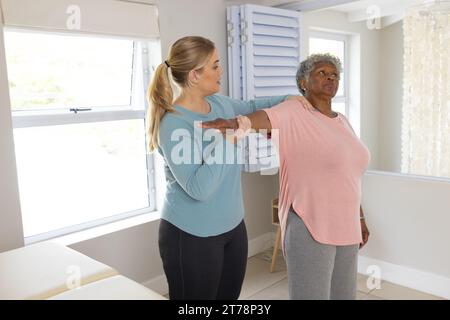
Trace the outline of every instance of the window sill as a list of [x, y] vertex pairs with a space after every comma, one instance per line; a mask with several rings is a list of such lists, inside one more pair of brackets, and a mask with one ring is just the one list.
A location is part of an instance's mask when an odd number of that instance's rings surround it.
[[372, 169], [373, 170], [367, 170], [365, 174], [368, 175], [388, 176], [395, 177], [419, 181], [436, 182], [441, 182], [448, 183], [450, 182], [450, 178], [433, 176], [427, 176], [411, 174], [408, 174], [396, 172], [384, 171]]
[[159, 220], [160, 218], [160, 211], [153, 211], [147, 213], [103, 225], [80, 231], [76, 232], [66, 235], [49, 239], [47, 241], [56, 243], [61, 244], [67, 246], [109, 234], [143, 224]]

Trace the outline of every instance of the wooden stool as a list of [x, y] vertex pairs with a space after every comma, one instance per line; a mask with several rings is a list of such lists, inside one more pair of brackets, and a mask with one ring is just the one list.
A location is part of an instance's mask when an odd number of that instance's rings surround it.
[[272, 224], [276, 225], [277, 227], [277, 233], [275, 241], [270, 270], [271, 274], [274, 271], [276, 259], [278, 252], [281, 239], [281, 229], [278, 216], [278, 199], [274, 199], [273, 201], [272, 199]]

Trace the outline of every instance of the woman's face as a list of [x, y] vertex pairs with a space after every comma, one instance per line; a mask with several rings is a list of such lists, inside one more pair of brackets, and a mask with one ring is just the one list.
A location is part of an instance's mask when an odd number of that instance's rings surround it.
[[200, 90], [207, 96], [219, 92], [220, 88], [221, 81], [221, 77], [223, 73], [223, 70], [219, 62], [218, 52], [215, 48], [214, 51], [207, 63], [201, 71], [195, 71], [197, 74], [197, 85]]
[[303, 86], [307, 89], [307, 94], [315, 95], [315, 96], [328, 99], [331, 99], [335, 96], [339, 86], [340, 75], [334, 65], [327, 63], [320, 63], [315, 66], [315, 68], [311, 71], [308, 82], [304, 80]]

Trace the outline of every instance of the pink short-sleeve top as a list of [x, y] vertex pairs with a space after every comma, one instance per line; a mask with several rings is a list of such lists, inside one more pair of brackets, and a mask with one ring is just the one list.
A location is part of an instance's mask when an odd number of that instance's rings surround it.
[[272, 128], [272, 138], [278, 149], [280, 162], [279, 218], [282, 232], [282, 242], [284, 250], [284, 238], [288, 213], [291, 206], [300, 217], [315, 240], [320, 243], [335, 245], [350, 245], [362, 242], [359, 213], [361, 198], [361, 178], [369, 164], [370, 154], [368, 150], [354, 132], [344, 115], [338, 113], [338, 117], [332, 118], [328, 117], [317, 110], [304, 97], [302, 101], [294, 100], [288, 100], [272, 108], [264, 109], [270, 120]]

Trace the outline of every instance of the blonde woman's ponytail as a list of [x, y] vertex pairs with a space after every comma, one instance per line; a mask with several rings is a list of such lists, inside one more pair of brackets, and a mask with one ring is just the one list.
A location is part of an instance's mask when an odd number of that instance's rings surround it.
[[169, 72], [168, 62], [164, 62], [158, 66], [148, 90], [148, 98], [149, 108], [147, 114], [147, 124], [148, 128], [147, 132], [148, 150], [151, 152], [158, 148], [159, 144], [159, 135], [160, 121], [166, 112], [174, 112], [175, 110], [172, 104], [173, 102], [173, 92], [170, 83], [168, 72]]

